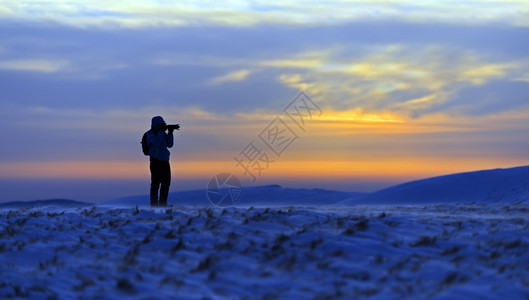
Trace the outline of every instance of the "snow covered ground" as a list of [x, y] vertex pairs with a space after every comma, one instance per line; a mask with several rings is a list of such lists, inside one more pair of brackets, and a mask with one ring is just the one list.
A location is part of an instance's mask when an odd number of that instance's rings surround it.
[[407, 206], [332, 206], [269, 208], [223, 208], [182, 206], [169, 209], [125, 208], [98, 206], [75, 208], [60, 207], [0, 209], [0, 298], [24, 297], [35, 299], [58, 298], [84, 298], [117, 299], [125, 297], [143, 299], [169, 298], [176, 299], [352, 299], [529, 299], [529, 206], [521, 204], [442, 204]]
[[504, 299], [529, 299], [529, 166], [449, 175], [407, 183], [369, 194], [350, 193], [311, 189], [288, 189], [276, 185], [245, 188], [238, 207], [216, 208], [210, 205], [204, 190], [171, 193], [169, 202], [177, 206], [167, 209], [140, 206], [148, 203], [148, 195], [120, 198], [96, 205], [59, 199], [44, 201], [0, 204], [0, 298], [62, 299], [81, 298], [113, 299], [126, 298], [149, 299]]

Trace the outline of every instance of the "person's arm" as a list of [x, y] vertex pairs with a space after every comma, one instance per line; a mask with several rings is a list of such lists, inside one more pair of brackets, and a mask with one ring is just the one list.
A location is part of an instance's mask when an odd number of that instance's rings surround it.
[[167, 147], [169, 148], [173, 147], [174, 143], [174, 141], [173, 130], [169, 130], [169, 131], [167, 135]]

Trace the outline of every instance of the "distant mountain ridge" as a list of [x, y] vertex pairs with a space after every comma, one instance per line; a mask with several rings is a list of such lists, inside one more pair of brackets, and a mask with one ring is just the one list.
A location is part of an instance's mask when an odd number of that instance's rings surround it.
[[457, 202], [468, 203], [472, 202], [483, 203], [529, 204], [529, 166], [523, 166], [514, 168], [485, 170], [447, 175], [429, 178], [410, 182], [387, 188], [373, 193], [358, 197], [353, 197], [339, 203], [343, 205], [366, 204], [428, 204], [451, 203]]
[[[276, 185], [249, 187], [244, 187], [238, 206], [301, 206], [388, 204], [400, 204], [411, 205], [453, 203], [492, 203], [529, 204], [529, 166], [522, 166], [513, 168], [485, 170], [453, 174], [429, 178], [396, 185], [373, 193], [364, 194], [362, 193], [342, 192], [318, 189], [300, 189], [286, 188]], [[170, 194], [168, 202], [174, 205], [211, 205], [206, 196], [206, 190], [196, 190], [192, 191], [176, 192]], [[148, 194], [116, 199], [102, 203], [102, 205], [148, 205], [149, 201]]]
[[[317, 189], [305, 189], [285, 188], [278, 185], [272, 185], [242, 188], [242, 196], [236, 206], [312, 206], [333, 205], [340, 206], [378, 204], [389, 205], [411, 205], [457, 203], [482, 203], [529, 204], [529, 166], [523, 166], [514, 168], [486, 170], [446, 175], [419, 180], [401, 184], [368, 194]], [[48, 199], [50, 200], [20, 201], [0, 203], [0, 208], [57, 207], [63, 207], [67, 208], [89, 206], [95, 204], [66, 199]], [[168, 203], [176, 206], [183, 205], [213, 205], [208, 199], [206, 190], [192, 190], [170, 193]], [[104, 206], [149, 206], [149, 195], [138, 195], [116, 199], [96, 204]]]
[[[301, 205], [331, 205], [350, 198], [365, 195], [362, 193], [344, 192], [320, 189], [303, 189], [285, 188], [278, 185], [266, 185], [268, 186], [243, 187], [240, 200], [237, 204], [239, 206], [278, 206]], [[169, 194], [168, 203], [174, 205], [212, 205], [208, 199], [206, 190], [194, 190], [190, 191], [173, 192]], [[104, 202], [100, 205], [118, 206], [121, 205], [149, 205], [149, 195], [138, 195], [136, 196], [124, 197]]]
[[19, 208], [42, 207], [47, 207], [51, 206], [68, 208], [77, 207], [81, 207], [93, 205], [92, 203], [78, 201], [74, 200], [66, 199], [49, 199], [45, 200], [23, 201], [14, 201], [10, 202], [0, 203], [0, 208]]

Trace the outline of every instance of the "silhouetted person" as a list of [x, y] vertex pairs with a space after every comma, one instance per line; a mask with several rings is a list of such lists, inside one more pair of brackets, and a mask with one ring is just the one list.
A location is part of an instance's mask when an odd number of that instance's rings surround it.
[[[168, 149], [174, 145], [173, 128], [167, 129], [167, 125], [161, 116], [152, 117], [151, 129], [147, 134], [147, 143], [149, 148], [151, 180], [150, 195], [150, 200], [151, 206], [167, 206], [167, 201], [171, 179], [171, 172], [169, 160], [170, 154]], [[158, 191], [160, 191], [159, 198], [158, 197]], [[164, 132], [168, 129], [168, 133]]]

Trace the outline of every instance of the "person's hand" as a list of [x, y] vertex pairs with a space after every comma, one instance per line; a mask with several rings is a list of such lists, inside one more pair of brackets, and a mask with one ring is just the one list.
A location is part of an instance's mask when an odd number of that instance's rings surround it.
[[174, 132], [174, 128], [169, 128], [168, 131], [169, 134], [172, 134]]

